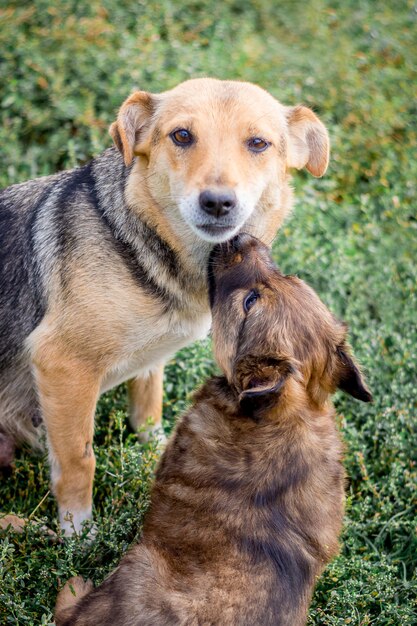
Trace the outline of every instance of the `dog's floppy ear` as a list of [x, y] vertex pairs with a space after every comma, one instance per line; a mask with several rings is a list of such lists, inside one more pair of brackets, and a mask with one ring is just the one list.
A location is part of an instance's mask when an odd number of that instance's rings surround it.
[[342, 345], [337, 348], [338, 370], [338, 381], [337, 386], [341, 389], [355, 398], [364, 402], [372, 402], [372, 396], [365, 383], [359, 368], [350, 354], [346, 345]]
[[282, 358], [266, 356], [248, 356], [241, 360], [237, 368], [236, 377], [236, 386], [239, 393], [239, 398], [240, 402], [246, 401], [254, 399], [260, 400], [270, 398], [271, 396], [279, 394], [283, 386], [289, 375], [295, 372], [295, 368], [290, 360], [284, 357]]
[[307, 107], [299, 105], [294, 107], [287, 107], [287, 117], [289, 134], [288, 157], [288, 166], [298, 169], [306, 167], [309, 172], [317, 177], [322, 176], [327, 170], [329, 159], [329, 140], [326, 128], [316, 115]]
[[144, 130], [148, 124], [154, 109], [154, 97], [150, 93], [142, 91], [137, 91], [130, 96], [122, 105], [119, 111], [116, 121], [109, 127], [109, 132], [116, 146], [123, 156], [126, 166], [130, 165], [133, 159], [135, 152], [135, 146], [139, 141]]

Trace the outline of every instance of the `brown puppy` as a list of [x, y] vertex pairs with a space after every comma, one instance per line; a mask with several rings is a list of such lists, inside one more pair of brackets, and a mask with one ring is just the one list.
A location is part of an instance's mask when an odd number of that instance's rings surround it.
[[[314, 584], [325, 565], [337, 553], [344, 498], [344, 472], [341, 462], [342, 447], [336, 427], [330, 396], [338, 386], [359, 399], [369, 401], [371, 397], [345, 343], [346, 327], [335, 319], [311, 289], [298, 278], [282, 275], [273, 263], [266, 246], [246, 234], [219, 248], [212, 259], [212, 286], [213, 333], [215, 353], [225, 375], [209, 380], [195, 396], [194, 404], [181, 421], [164, 454], [158, 470], [141, 542], [126, 555], [117, 570], [94, 592], [78, 578], [71, 580], [76, 596], [71, 593], [68, 583], [57, 599], [56, 626], [119, 625], [263, 625], [296, 626], [304, 624]], [[84, 595], [75, 608], [71, 605]]]
[[215, 244], [228, 240], [243, 228], [269, 244], [291, 207], [290, 170], [305, 167], [316, 177], [325, 174], [330, 148], [325, 127], [309, 108], [285, 106], [259, 87], [246, 83], [203, 78], [188, 81], [164, 93], [135, 92], [124, 102], [110, 131], [116, 145], [80, 168], [10, 187], [0, 193], [0, 466], [10, 464], [15, 443], [29, 440], [35, 445], [45, 424], [53, 489], [58, 501], [60, 524], [66, 533], [80, 530], [84, 521], [92, 517], [92, 489], [95, 467], [93, 447], [94, 415], [98, 395], [129, 378], [132, 427], [141, 428], [151, 416], [157, 428], [161, 424], [163, 365], [177, 350], [207, 333], [211, 321], [207, 295], [206, 272], [208, 258]]

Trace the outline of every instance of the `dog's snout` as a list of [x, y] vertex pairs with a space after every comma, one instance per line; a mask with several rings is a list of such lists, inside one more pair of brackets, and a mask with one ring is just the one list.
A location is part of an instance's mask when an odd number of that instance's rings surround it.
[[235, 192], [233, 190], [229, 190], [220, 192], [208, 189], [200, 193], [199, 202], [201, 209], [207, 213], [217, 218], [225, 215], [236, 206], [237, 200]]

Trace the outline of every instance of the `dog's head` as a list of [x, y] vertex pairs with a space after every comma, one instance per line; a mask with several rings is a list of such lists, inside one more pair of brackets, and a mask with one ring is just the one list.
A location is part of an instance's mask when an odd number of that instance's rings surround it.
[[[253, 84], [204, 78], [186, 81], [170, 91], [159, 94], [152, 94], [141, 91], [134, 93], [124, 103], [109, 131], [128, 166], [137, 156], [136, 167], [141, 167], [142, 177], [137, 177], [137, 186], [146, 185], [158, 206], [165, 212], [170, 212], [174, 222], [178, 215], [202, 239], [214, 243], [228, 240], [246, 224], [247, 230], [259, 221], [267, 221], [266, 213], [278, 212], [283, 204], [282, 196], [290, 193], [287, 182], [289, 168], [306, 168], [315, 176], [322, 176], [328, 167], [329, 143], [326, 129], [311, 110], [303, 106], [289, 107], [282, 105], [267, 92]], [[274, 215], [273, 235], [285, 215]]]
[[238, 392], [242, 401], [275, 399], [279, 395], [305, 407], [306, 401], [315, 406], [322, 406], [337, 387], [366, 403], [372, 399], [346, 342], [347, 328], [332, 315], [312, 289], [296, 276], [284, 276], [275, 265], [266, 246], [255, 238], [241, 233], [229, 242], [216, 246], [211, 257], [209, 270], [211, 303], [213, 315], [213, 338], [215, 355], [229, 382]]

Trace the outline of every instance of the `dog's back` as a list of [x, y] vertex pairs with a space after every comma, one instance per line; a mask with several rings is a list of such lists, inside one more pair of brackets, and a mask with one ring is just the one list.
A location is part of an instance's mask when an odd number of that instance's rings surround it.
[[[123, 164], [116, 151], [110, 148], [97, 159], [84, 166], [8, 187], [0, 192], [0, 372], [9, 366], [14, 357], [21, 351], [25, 340], [42, 318], [46, 310], [52, 268], [63, 261], [66, 253], [74, 244], [74, 234], [91, 238], [91, 232], [84, 232], [76, 223], [84, 213], [88, 215], [92, 228], [91, 217], [98, 208], [98, 198], [93, 198], [96, 181], [94, 162], [100, 160], [99, 174], [102, 187], [108, 179], [110, 171], [123, 170]], [[119, 204], [123, 203], [123, 189], [113, 191]]]
[[[59, 280], [61, 286], [65, 281], [65, 273], [71, 270], [71, 255], [77, 255], [77, 246], [93, 253], [95, 236], [98, 251], [103, 238], [103, 227], [98, 209], [98, 200], [92, 197], [95, 187], [93, 161], [85, 166], [9, 187], [0, 192], [0, 419], [1, 431], [12, 434], [16, 441], [28, 441], [36, 447], [39, 441], [39, 434], [33, 426], [40, 418], [30, 364], [30, 357], [26, 340], [39, 324], [51, 303], [51, 292]], [[110, 149], [100, 156], [101, 168], [97, 168], [104, 182], [108, 176], [106, 169], [123, 169], [123, 164], [116, 150]], [[121, 205], [123, 189], [116, 189], [117, 200]], [[91, 229], [84, 228], [86, 220]]]
[[25, 340], [38, 324], [44, 315], [46, 304], [43, 292], [39, 285], [36, 252], [33, 245], [33, 238], [36, 227], [36, 208], [48, 193], [57, 176], [51, 176], [12, 186], [0, 192], [0, 414], [1, 431], [13, 433], [15, 440], [29, 440], [35, 445], [38, 438], [32, 422], [35, 418], [37, 400], [28, 363], [28, 357], [25, 353]]
[[35, 277], [36, 271], [35, 249], [31, 248], [36, 210], [36, 206], [50, 189], [54, 177], [51, 176], [12, 186], [0, 192], [0, 356], [0, 373], [5, 369], [20, 350], [25, 339], [41, 319], [45, 304], [36, 287]]

